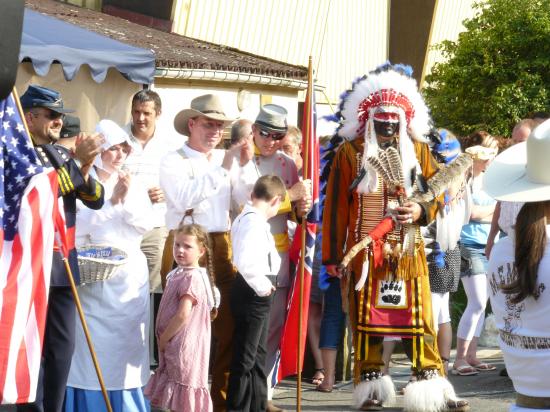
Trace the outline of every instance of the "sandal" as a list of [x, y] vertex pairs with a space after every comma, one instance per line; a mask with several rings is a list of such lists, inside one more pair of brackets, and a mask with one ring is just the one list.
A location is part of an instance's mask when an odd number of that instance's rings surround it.
[[317, 386], [318, 387], [324, 381], [325, 375], [325, 369], [323, 368], [314, 369], [315, 372], [313, 377], [311, 381], [312, 384]]
[[452, 375], [465, 376], [477, 375], [479, 373], [476, 369], [475, 367], [468, 365], [463, 365], [456, 368], [455, 368], [453, 364], [453, 368], [451, 370]]
[[496, 370], [496, 366], [483, 362], [480, 363], [475, 365], [470, 365], [473, 367], [478, 371], [491, 371]]

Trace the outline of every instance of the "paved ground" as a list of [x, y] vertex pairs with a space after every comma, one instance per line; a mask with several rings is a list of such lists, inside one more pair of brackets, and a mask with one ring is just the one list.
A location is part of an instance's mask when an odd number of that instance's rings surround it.
[[[515, 396], [511, 381], [507, 378], [498, 376], [499, 371], [504, 367], [500, 349], [480, 349], [478, 353], [479, 358], [498, 367], [495, 371], [483, 372], [477, 375], [464, 377], [456, 376], [451, 376], [450, 379], [453, 384], [458, 395], [470, 402], [472, 412], [505, 412]], [[321, 393], [314, 390], [314, 386], [304, 378], [302, 385], [302, 392], [301, 411], [318, 412], [351, 411], [352, 385], [349, 381], [338, 383], [332, 393]], [[288, 379], [283, 382], [275, 392], [274, 403], [288, 411], [296, 411], [296, 379]], [[390, 372], [398, 390], [408, 382], [410, 364], [404, 355], [393, 355]], [[384, 408], [384, 412], [393, 412], [402, 411], [402, 396], [398, 396], [396, 407]], [[8, 406], [0, 407], [0, 412], [13, 412], [15, 408]]]
[[[515, 397], [511, 381], [507, 378], [498, 376], [499, 371], [504, 367], [500, 349], [480, 349], [477, 355], [486, 362], [497, 366], [496, 371], [482, 372], [477, 375], [464, 377], [451, 375], [450, 379], [453, 384], [458, 395], [470, 402], [472, 412], [505, 412]], [[307, 382], [304, 377], [302, 385], [302, 393], [301, 410], [321, 412], [326, 411], [347, 411], [354, 410], [350, 407], [352, 395], [352, 384], [348, 382], [338, 383], [334, 391], [328, 394], [315, 391], [313, 385]], [[284, 380], [280, 388], [275, 391], [274, 403], [288, 411], [296, 411], [296, 383], [295, 379]], [[410, 364], [404, 355], [393, 355], [390, 372], [398, 390], [408, 382]], [[384, 408], [385, 412], [402, 411], [402, 396], [398, 396], [396, 407]]]

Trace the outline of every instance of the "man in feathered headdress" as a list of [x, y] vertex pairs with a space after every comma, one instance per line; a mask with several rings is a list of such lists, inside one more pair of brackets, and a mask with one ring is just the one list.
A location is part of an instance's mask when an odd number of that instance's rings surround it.
[[393, 400], [396, 392], [390, 376], [382, 376], [382, 343], [385, 336], [401, 336], [406, 351], [412, 362], [413, 381], [405, 388], [405, 411], [463, 411], [468, 409], [468, 403], [456, 399], [453, 388], [445, 377], [437, 347], [433, 325], [428, 272], [422, 239], [419, 228], [432, 220], [437, 212], [437, 200], [423, 203], [407, 200], [414, 192], [425, 191], [426, 181], [436, 173], [437, 167], [424, 137], [430, 130], [429, 114], [408, 66], [385, 64], [354, 83], [352, 90], [343, 96], [339, 114], [341, 125], [336, 134], [345, 141], [337, 150], [331, 166], [327, 185], [323, 224], [323, 261], [329, 274], [341, 277], [344, 273], [341, 263], [345, 254], [356, 244], [368, 235], [374, 240], [351, 260], [349, 275], [343, 278], [342, 288], [353, 328], [355, 352], [355, 379], [354, 404], [360, 410], [379, 410]]

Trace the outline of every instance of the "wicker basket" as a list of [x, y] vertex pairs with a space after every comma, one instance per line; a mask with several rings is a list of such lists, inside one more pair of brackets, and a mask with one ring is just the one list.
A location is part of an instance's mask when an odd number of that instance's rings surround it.
[[99, 245], [85, 245], [78, 248], [78, 263], [80, 275], [80, 280], [81, 284], [103, 281], [112, 278], [117, 272], [119, 268], [127, 262], [128, 258], [126, 252], [113, 246]]

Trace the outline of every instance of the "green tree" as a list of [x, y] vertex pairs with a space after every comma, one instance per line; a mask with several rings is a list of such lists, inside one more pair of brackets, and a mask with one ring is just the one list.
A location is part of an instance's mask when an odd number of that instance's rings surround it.
[[443, 54], [445, 61], [435, 65], [426, 80], [428, 84], [423, 91], [437, 126], [448, 128], [459, 134], [465, 135], [477, 130], [485, 130], [496, 135], [509, 136], [515, 123], [534, 111], [547, 111], [549, 106], [550, 84], [550, 0], [486, 0], [474, 5], [477, 14], [472, 18], [464, 21], [466, 31], [460, 34], [456, 42], [446, 41], [436, 46]]

